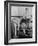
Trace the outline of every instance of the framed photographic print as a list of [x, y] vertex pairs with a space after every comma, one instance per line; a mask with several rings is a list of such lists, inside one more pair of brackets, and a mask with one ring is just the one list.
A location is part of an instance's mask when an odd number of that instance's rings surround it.
[[7, 44], [5, 45], [10, 44], [22, 44], [33, 43], [37, 43], [37, 2], [33, 2], [23, 1], [5, 1], [4, 4], [4, 44]]

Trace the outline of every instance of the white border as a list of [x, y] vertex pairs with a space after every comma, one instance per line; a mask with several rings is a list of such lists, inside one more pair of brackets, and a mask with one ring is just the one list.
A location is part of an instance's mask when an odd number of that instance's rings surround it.
[[[15, 42], [32, 42], [35, 41], [35, 4], [33, 4], [34, 5], [32, 10], [32, 15], [33, 15], [33, 37], [32, 38], [24, 38], [24, 39], [10, 39], [8, 42], [8, 43], [15, 43]], [[11, 3], [7, 4], [10, 5]], [[9, 12], [10, 10], [8, 11]], [[14, 3], [15, 4], [15, 3]], [[9, 9], [9, 8], [8, 8]]]

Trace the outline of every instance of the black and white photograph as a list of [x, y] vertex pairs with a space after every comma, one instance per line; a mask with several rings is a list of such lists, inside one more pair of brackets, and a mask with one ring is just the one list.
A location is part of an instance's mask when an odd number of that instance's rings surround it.
[[37, 18], [36, 20], [37, 12], [37, 2], [24, 2], [23, 4], [23, 1], [7, 1], [6, 3], [6, 0], [4, 4], [5, 14], [5, 32], [4, 37], [5, 39], [4, 40], [5, 44], [12, 44], [10, 43], [14, 44], [25, 43], [36, 43], [37, 41], [37, 33], [36, 35], [37, 31]]
[[32, 16], [32, 7], [17, 7], [19, 6], [15, 7], [17, 6], [12, 6], [11, 9], [11, 34], [12, 32], [11, 37], [14, 38], [32, 38], [32, 32], [33, 30], [32, 27], [33, 29], [32, 24], [33, 23]]

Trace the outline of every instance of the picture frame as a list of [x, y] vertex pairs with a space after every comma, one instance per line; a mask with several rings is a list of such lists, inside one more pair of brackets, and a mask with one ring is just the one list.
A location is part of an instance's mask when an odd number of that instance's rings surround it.
[[[4, 43], [5, 45], [9, 45], [9, 44], [31, 44], [31, 43], [37, 43], [37, 2], [30, 2], [30, 1], [6, 1], [4, 2]], [[32, 33], [34, 34], [32, 35], [33, 37], [32, 38], [21, 38], [21, 39], [14, 37], [15, 39], [11, 40], [11, 42], [8, 41], [11, 39], [11, 34], [12, 32], [10, 31], [11, 30], [11, 21], [13, 17], [18, 17], [16, 13], [12, 12], [15, 11], [13, 10], [13, 6], [16, 6], [16, 7], [14, 7], [16, 11], [16, 12], [18, 7], [21, 7], [19, 10], [23, 13], [20, 9], [22, 9], [23, 6], [23, 9], [28, 8], [28, 7], [34, 7], [33, 9], [35, 10], [32, 11], [32, 15], [35, 18], [33, 19], [33, 23], [34, 25], [33, 25], [33, 30]], [[18, 14], [22, 14], [19, 11]], [[16, 16], [12, 16], [13, 14], [14, 13], [14, 15], [16, 15]], [[15, 41], [16, 39], [17, 41]], [[19, 16], [20, 19], [20, 16]], [[33, 13], [34, 12], [34, 14]], [[36, 22], [34, 23], [34, 22]], [[34, 33], [34, 32], [36, 32]], [[12, 7], [12, 8], [11, 7]], [[30, 8], [29, 8], [30, 9]], [[32, 9], [32, 8], [31, 8]], [[28, 13], [27, 13], [28, 14]], [[30, 14], [30, 13], [29, 13]], [[23, 14], [22, 15], [23, 15]], [[22, 16], [21, 16], [22, 17]], [[28, 16], [29, 17], [29, 16]], [[11, 18], [12, 17], [12, 18]], [[19, 20], [18, 20], [19, 21]], [[33, 39], [32, 39], [33, 38]], [[22, 40], [21, 39], [22, 39]], [[13, 41], [14, 40], [14, 41]]]

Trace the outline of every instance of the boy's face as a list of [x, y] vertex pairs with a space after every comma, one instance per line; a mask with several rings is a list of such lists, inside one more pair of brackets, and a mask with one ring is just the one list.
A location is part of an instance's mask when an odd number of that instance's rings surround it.
[[27, 28], [27, 26], [24, 22], [23, 24], [22, 22], [21, 27], [23, 29]]

